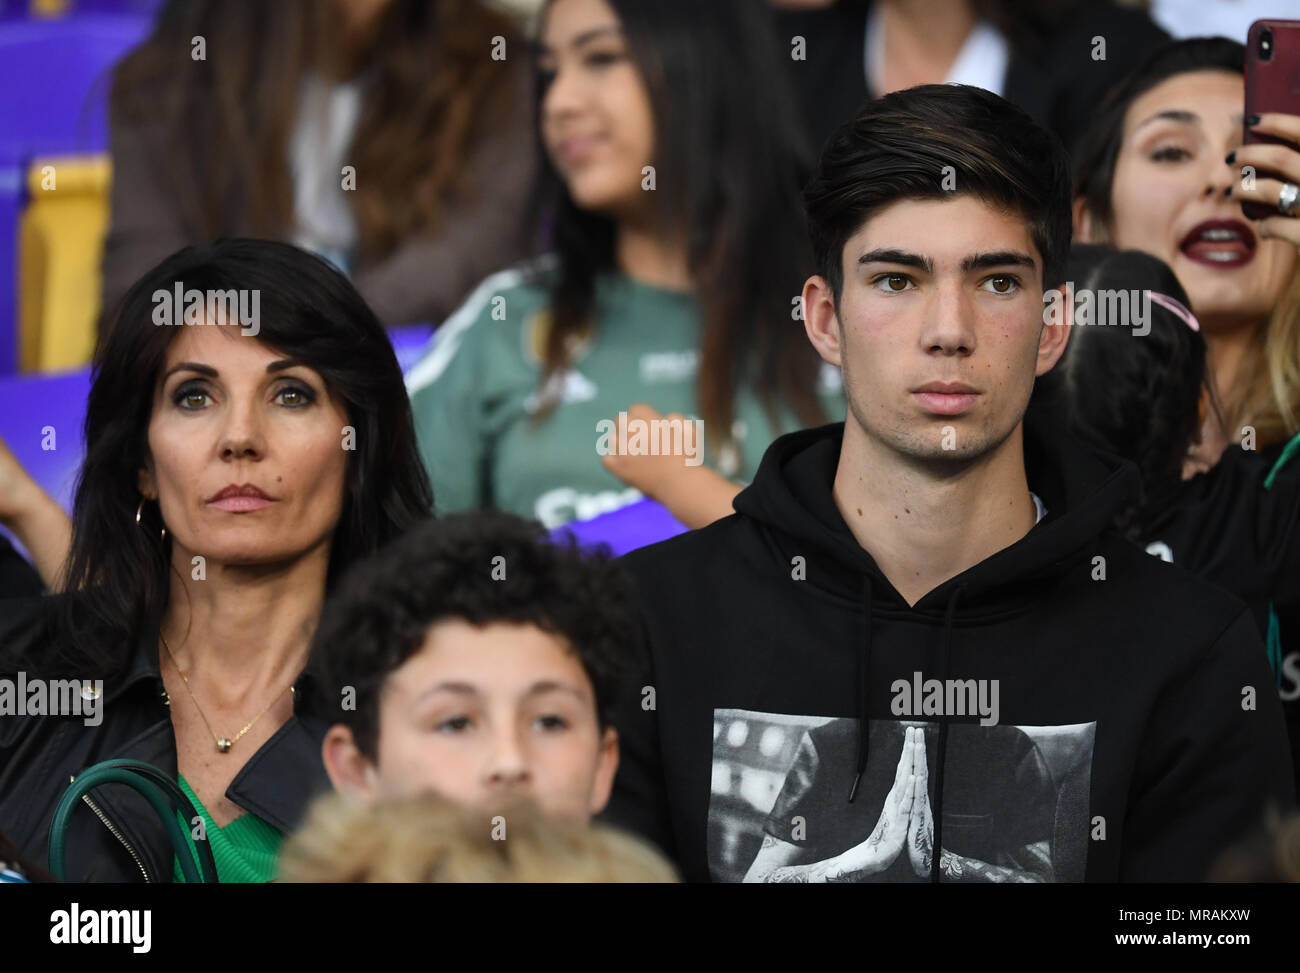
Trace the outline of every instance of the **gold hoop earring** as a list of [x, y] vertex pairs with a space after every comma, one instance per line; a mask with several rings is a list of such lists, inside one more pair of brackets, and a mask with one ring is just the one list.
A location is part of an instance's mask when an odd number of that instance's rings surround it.
[[[146, 501], [143, 497], [137, 508], [135, 516], [135, 522], [138, 527], [141, 523], [143, 507]], [[160, 535], [160, 541], [165, 542], [167, 534], [165, 525], [161, 528]]]

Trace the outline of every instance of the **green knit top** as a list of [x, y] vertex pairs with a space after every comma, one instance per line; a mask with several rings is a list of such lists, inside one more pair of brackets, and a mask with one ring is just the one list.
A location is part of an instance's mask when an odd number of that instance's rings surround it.
[[[206, 836], [214, 858], [218, 878], [221, 883], [264, 883], [274, 879], [277, 857], [285, 835], [252, 813], [247, 813], [221, 828], [217, 826], [207, 810], [197, 797], [184, 777], [179, 776], [179, 785], [202, 817]], [[185, 882], [178, 860], [174, 863], [173, 882]]]

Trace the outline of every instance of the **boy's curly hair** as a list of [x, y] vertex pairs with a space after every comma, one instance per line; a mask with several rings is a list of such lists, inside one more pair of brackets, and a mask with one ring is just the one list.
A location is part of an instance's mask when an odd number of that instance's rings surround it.
[[[582, 551], [571, 537], [566, 543], [549, 539], [540, 524], [504, 512], [482, 511], [448, 516], [419, 525], [369, 559], [354, 566], [328, 600], [313, 643], [311, 669], [333, 718], [351, 728], [358, 749], [370, 760], [376, 759], [380, 692], [387, 677], [421, 649], [430, 625], [445, 619], [460, 619], [478, 627], [494, 623], [530, 624], [566, 640], [591, 681], [601, 728], [610, 725], [616, 687], [643, 635], [632, 582], [606, 549]], [[354, 708], [343, 708], [345, 686], [355, 689]]]

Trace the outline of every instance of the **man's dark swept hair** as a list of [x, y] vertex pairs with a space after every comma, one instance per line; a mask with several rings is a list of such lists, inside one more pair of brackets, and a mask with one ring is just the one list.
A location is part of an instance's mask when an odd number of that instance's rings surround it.
[[[624, 661], [639, 650], [641, 624], [631, 580], [605, 549], [582, 551], [575, 540], [550, 540], [539, 523], [501, 512], [483, 511], [446, 516], [423, 524], [350, 570], [326, 605], [313, 645], [311, 664], [326, 700], [339, 707], [336, 719], [350, 727], [359, 750], [371, 761], [376, 760], [381, 689], [387, 677], [421, 649], [429, 626], [442, 620], [459, 619], [478, 627], [496, 623], [533, 625], [568, 642], [592, 683], [600, 726], [610, 726], [617, 684], [625, 672]], [[342, 708], [344, 687], [355, 689], [355, 708]]]
[[[866, 104], [856, 117], [840, 126], [825, 145], [816, 172], [803, 193], [817, 271], [830, 282], [837, 305], [843, 288], [843, 250], [847, 241], [877, 211], [899, 200], [941, 200], [968, 194], [1022, 215], [1030, 223], [1032, 238], [1042, 257], [1044, 289], [1060, 283], [1071, 237], [1069, 160], [1059, 140], [1016, 105], [973, 85], [925, 85], [898, 91]], [[942, 235], [940, 223], [932, 229]]]

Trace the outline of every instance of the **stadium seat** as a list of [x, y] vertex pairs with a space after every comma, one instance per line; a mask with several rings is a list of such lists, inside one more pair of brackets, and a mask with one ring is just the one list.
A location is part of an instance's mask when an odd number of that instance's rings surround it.
[[18, 238], [22, 212], [27, 203], [27, 177], [32, 161], [46, 156], [95, 155], [107, 151], [107, 103], [113, 65], [148, 34], [152, 21], [150, 14], [103, 14], [77, 13], [54, 19], [0, 17], [0, 376], [14, 371], [18, 360]]
[[574, 522], [555, 529], [551, 532], [553, 537], [561, 540], [571, 535], [584, 548], [607, 546], [614, 555], [621, 555], [643, 546], [661, 541], [685, 532], [688, 528], [674, 517], [666, 508], [654, 500], [644, 499], [635, 503], [584, 521]]
[[50, 158], [33, 161], [28, 173], [28, 203], [22, 215], [19, 238], [19, 274], [20, 368], [26, 372], [63, 370], [87, 364], [93, 355], [100, 294], [100, 261], [109, 213], [110, 162], [106, 155], [88, 157]]

